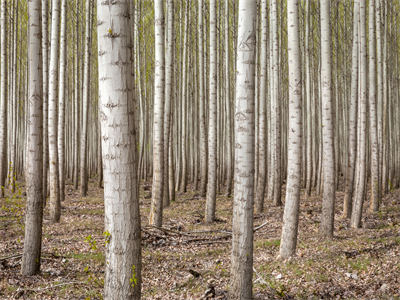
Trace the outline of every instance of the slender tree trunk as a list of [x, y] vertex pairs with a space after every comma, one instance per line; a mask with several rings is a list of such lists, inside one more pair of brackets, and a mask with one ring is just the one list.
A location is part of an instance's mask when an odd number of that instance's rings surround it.
[[279, 98], [279, 57], [278, 50], [279, 46], [278, 35], [278, 25], [277, 0], [271, 0], [271, 21], [272, 43], [271, 47], [272, 53], [271, 57], [272, 57], [271, 67], [272, 73], [271, 75], [272, 79], [272, 100], [271, 110], [272, 119], [271, 117], [272, 137], [272, 159], [271, 172], [273, 178], [272, 182], [273, 202], [274, 206], [282, 206], [281, 195], [281, 144], [281, 133], [280, 128], [281, 118]]
[[323, 172], [323, 195], [321, 221], [321, 234], [326, 237], [333, 238], [334, 220], [335, 192], [336, 187], [335, 180], [336, 173], [335, 170], [334, 133], [334, 107], [331, 92], [332, 88], [331, 69], [331, 47], [330, 18], [330, 1], [321, 0], [320, 4], [321, 22], [321, 81], [322, 129], [322, 135], [323, 151], [322, 160], [323, 164], [322, 168]]
[[217, 23], [216, 0], [210, 0], [210, 8], [209, 6], [210, 14], [210, 38], [209, 36], [210, 43], [209, 54], [210, 60], [209, 83], [209, 117], [208, 140], [208, 179], [206, 205], [205, 218], [206, 223], [212, 223], [215, 219], [216, 195], [217, 161], [217, 87]]
[[171, 128], [171, 106], [173, 94], [174, 80], [173, 68], [174, 66], [174, 55], [175, 39], [174, 28], [175, 24], [174, 17], [174, 0], [168, 0], [167, 8], [168, 14], [168, 25], [167, 40], [165, 60], [165, 101], [164, 124], [164, 146], [163, 161], [164, 165], [163, 184], [163, 206], [168, 207], [170, 203], [169, 194], [169, 148], [170, 140], [169, 140]]
[[369, 124], [370, 142], [371, 164], [371, 193], [370, 212], [378, 212], [380, 200], [379, 169], [379, 159], [378, 140], [377, 123], [376, 82], [376, 47], [375, 24], [375, 0], [369, 0], [369, 52], [368, 50], [369, 58], [368, 68], [369, 81], [368, 86], [369, 108]]
[[361, 225], [362, 209], [365, 196], [366, 165], [366, 151], [367, 109], [367, 62], [366, 39], [366, 0], [360, 0], [359, 5], [360, 15], [359, 19], [360, 41], [360, 91], [359, 100], [358, 131], [357, 153], [355, 181], [355, 187], [352, 206], [351, 225], [352, 228], [359, 228]]
[[349, 119], [348, 142], [349, 153], [346, 178], [346, 190], [343, 207], [343, 218], [351, 218], [352, 203], [354, 184], [355, 165], [357, 148], [357, 101], [358, 97], [359, 55], [359, 37], [358, 33], [359, 29], [359, 5], [358, 0], [354, 1], [353, 24], [353, 35], [352, 58], [351, 88], [351, 95], [349, 109]]
[[67, 19], [66, 21], [67, 13], [67, 4], [66, 0], [61, 0], [61, 20], [60, 43], [60, 55], [59, 78], [59, 88], [58, 93], [59, 100], [58, 123], [58, 145], [59, 167], [59, 192], [60, 202], [64, 201], [65, 195], [65, 100], [66, 62], [67, 58], [66, 54], [67, 46]]
[[141, 287], [141, 238], [138, 187], [137, 172], [137, 154], [135, 142], [135, 120], [133, 119], [135, 106], [132, 90], [132, 71], [130, 39], [129, 2], [125, 0], [120, 0], [116, 6], [102, 0], [98, 0], [97, 4], [99, 83], [99, 107], [100, 105], [104, 179], [105, 221], [105, 231], [107, 235], [104, 293], [104, 299], [140, 299]]
[[229, 36], [229, 0], [225, 0], [225, 92], [226, 110], [227, 114], [226, 119], [227, 126], [226, 124], [227, 156], [227, 163], [226, 186], [226, 195], [230, 197], [233, 183], [233, 167], [232, 134], [232, 119], [231, 96], [230, 92], [231, 88], [230, 80], [231, 82], [230, 69], [231, 64], [230, 55], [230, 45], [231, 47]]
[[301, 183], [302, 135], [302, 111], [301, 107], [302, 101], [302, 88], [300, 54], [299, 25], [298, 14], [298, 0], [288, 0], [287, 16], [288, 24], [288, 55], [289, 77], [289, 117], [288, 142], [287, 177], [286, 198], [283, 218], [282, 233], [279, 256], [284, 259], [289, 257], [295, 254], [297, 239], [299, 211], [299, 202]]
[[28, 54], [29, 64], [29, 132], [27, 148], [27, 165], [26, 172], [27, 200], [25, 224], [25, 231], [24, 248], [21, 269], [21, 273], [25, 275], [32, 275], [38, 273], [40, 268], [41, 245], [42, 235], [43, 201], [43, 178], [37, 174], [42, 174], [43, 170], [43, 137], [42, 133], [43, 125], [43, 119], [42, 108], [43, 102], [42, 67], [41, 28], [41, 0], [33, 0], [28, 2], [29, 34]]
[[260, 84], [259, 93], [258, 120], [259, 127], [258, 130], [258, 168], [257, 183], [255, 205], [256, 212], [261, 213], [264, 208], [264, 200], [266, 180], [266, 175], [267, 171], [266, 167], [267, 163], [266, 161], [267, 155], [266, 135], [267, 131], [266, 124], [266, 113], [267, 91], [267, 58], [268, 36], [268, 4], [267, 0], [261, 0], [261, 34], [260, 41], [261, 39], [260, 60], [260, 73], [259, 80]]
[[254, 98], [255, 84], [256, 29], [256, 1], [240, 1], [239, 6], [237, 67], [235, 111], [235, 176], [233, 213], [232, 228], [232, 255], [231, 259], [232, 263], [231, 270], [232, 282], [230, 290], [230, 299], [252, 299], [253, 250], [253, 218], [255, 158], [254, 154], [255, 140], [255, 102]]
[[154, 17], [155, 25], [155, 68], [154, 85], [155, 89], [154, 96], [154, 108], [153, 131], [153, 171], [152, 198], [151, 207], [149, 220], [150, 224], [158, 227], [162, 227], [163, 194], [163, 177], [164, 169], [163, 154], [164, 146], [163, 139], [164, 99], [165, 77], [164, 35], [164, 15], [163, 0], [155, 0], [155, 13]]
[[74, 174], [73, 178], [74, 188], [76, 190], [78, 189], [79, 181], [79, 174], [80, 146], [79, 148], [80, 142], [80, 130], [81, 126], [80, 114], [81, 110], [80, 109], [81, 105], [80, 100], [80, 76], [79, 78], [80, 70], [80, 55], [79, 51], [80, 49], [79, 44], [80, 46], [79, 39], [80, 41], [79, 34], [80, 29], [79, 16], [79, 0], [76, 0], [76, 12], [77, 16], [76, 17], [75, 32], [76, 38], [74, 47], [75, 55], [74, 64], [75, 62], [75, 71], [74, 78], [75, 82], [74, 107], [75, 122], [74, 143], [75, 147], [74, 152]]
[[49, 82], [48, 49], [49, 44], [48, 41], [48, 0], [42, 0], [42, 50], [43, 66], [42, 70], [43, 74], [42, 78], [43, 80], [43, 193], [44, 205], [46, 202], [47, 194], [48, 176], [49, 152], [48, 125], [48, 94]]
[[208, 151], [206, 119], [205, 99], [204, 95], [205, 91], [204, 66], [204, 57], [203, 44], [204, 40], [203, 21], [203, 0], [198, 0], [198, 46], [199, 64], [198, 68], [199, 76], [199, 109], [200, 131], [200, 166], [201, 179], [200, 188], [201, 196], [204, 197], [206, 196], [207, 184], [207, 180], [208, 160], [207, 162]]
[[58, 95], [58, 74], [59, 52], [59, 40], [60, 6], [60, 0], [53, 0], [52, 5], [51, 46], [49, 75], [49, 116], [48, 120], [49, 144], [50, 177], [50, 217], [52, 222], [60, 222], [61, 208], [59, 192], [59, 162], [57, 146], [57, 131], [58, 119], [57, 115]]
[[82, 127], [80, 148], [80, 170], [81, 192], [81, 197], [86, 197], [88, 189], [88, 121], [89, 117], [90, 91], [90, 67], [91, 45], [91, 29], [90, 25], [91, 13], [91, 0], [86, 0], [86, 5], [85, 10], [86, 14], [85, 37], [84, 63], [83, 78], [82, 117]]
[[8, 89], [7, 64], [8, 60], [7, 47], [7, 2], [9, 2], [5, 0], [1, 0], [1, 6], [0, 25], [1, 29], [0, 46], [1, 63], [0, 74], [0, 86], [1, 90], [0, 95], [0, 115], [1, 119], [0, 124], [0, 197], [4, 197], [5, 193], [5, 185], [7, 174], [7, 146], [8, 142], [7, 129], [7, 106], [8, 98], [7, 94]]

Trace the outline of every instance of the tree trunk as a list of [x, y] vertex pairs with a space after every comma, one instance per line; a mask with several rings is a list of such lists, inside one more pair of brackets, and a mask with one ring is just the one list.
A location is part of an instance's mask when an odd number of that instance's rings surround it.
[[210, 61], [209, 63], [210, 67], [209, 76], [209, 117], [208, 140], [208, 179], [206, 204], [205, 219], [206, 223], [212, 223], [215, 219], [216, 196], [217, 162], [217, 87], [217, 23], [216, 0], [210, 0], [210, 22], [209, 20], [210, 28], [210, 51], [209, 56]]
[[206, 196], [207, 184], [207, 180], [208, 160], [207, 162], [208, 151], [206, 119], [205, 99], [204, 95], [205, 91], [204, 66], [204, 56], [203, 45], [204, 41], [203, 20], [203, 0], [198, 0], [198, 45], [199, 65], [198, 69], [199, 75], [199, 108], [200, 130], [200, 171], [201, 175], [200, 192], [202, 197]]
[[8, 57], [7, 50], [7, 0], [1, 0], [1, 13], [0, 18], [1, 34], [0, 41], [1, 46], [0, 49], [1, 60], [0, 77], [1, 77], [0, 84], [1, 91], [0, 94], [0, 115], [1, 119], [0, 124], [0, 197], [5, 197], [5, 185], [7, 174], [7, 145], [8, 141], [7, 132], [7, 106], [8, 98], [7, 93], [8, 89], [7, 66]]
[[231, 270], [232, 282], [230, 290], [230, 299], [252, 299], [253, 250], [253, 219], [254, 185], [255, 155], [254, 157], [255, 137], [255, 102], [254, 98], [255, 84], [256, 27], [256, 1], [240, 1], [239, 5], [237, 66], [235, 112], [235, 176], [233, 213], [232, 228], [232, 255], [231, 259], [232, 263]]
[[48, 72], [49, 68], [48, 63], [49, 62], [48, 55], [48, 45], [49, 47], [48, 38], [48, 0], [42, 0], [42, 50], [43, 66], [42, 70], [43, 74], [42, 78], [43, 80], [43, 193], [44, 205], [46, 202], [47, 195], [48, 175], [49, 154], [48, 135], [48, 97], [49, 79]]
[[369, 81], [368, 86], [369, 108], [369, 124], [370, 142], [371, 164], [371, 193], [370, 212], [377, 212], [379, 208], [380, 197], [379, 162], [378, 137], [377, 126], [376, 88], [376, 47], [375, 24], [375, 0], [369, 0], [369, 51], [368, 50], [369, 58], [368, 68]]
[[86, 198], [88, 189], [88, 122], [89, 115], [90, 93], [90, 67], [91, 45], [91, 28], [90, 24], [91, 14], [91, 0], [86, 0], [86, 5], [85, 10], [86, 14], [85, 37], [84, 64], [83, 76], [82, 119], [82, 127], [80, 148], [80, 169], [81, 191], [81, 196]]
[[359, 19], [360, 41], [360, 91], [359, 100], [358, 131], [357, 156], [356, 164], [355, 185], [352, 208], [352, 212], [350, 224], [352, 228], [359, 228], [361, 225], [362, 209], [365, 196], [366, 165], [366, 151], [367, 109], [367, 62], [366, 39], [366, 0], [360, 0], [359, 5], [360, 14]]
[[28, 121], [29, 131], [27, 149], [27, 165], [26, 172], [27, 199], [25, 223], [25, 234], [23, 255], [21, 269], [21, 273], [25, 275], [33, 275], [38, 273], [40, 268], [41, 245], [42, 235], [43, 201], [43, 178], [37, 174], [42, 174], [43, 170], [43, 137], [42, 133], [43, 125], [43, 116], [42, 112], [43, 98], [42, 71], [42, 67], [43, 63], [42, 59], [41, 32], [41, 0], [28, 1], [29, 35], [28, 53], [29, 65], [29, 123]]
[[267, 14], [268, 10], [268, 4], [267, 0], [261, 0], [261, 34], [260, 41], [261, 39], [260, 60], [260, 73], [259, 80], [260, 84], [259, 93], [258, 120], [259, 127], [258, 128], [258, 169], [255, 204], [255, 212], [261, 213], [264, 208], [264, 200], [266, 180], [266, 175], [267, 171], [266, 166], [267, 162], [266, 161], [267, 154], [266, 135], [267, 131], [266, 124], [266, 113], [267, 91], [267, 58], [268, 36], [268, 18]]
[[57, 113], [58, 97], [58, 74], [59, 52], [59, 34], [60, 12], [60, 0], [53, 0], [52, 5], [51, 41], [49, 77], [49, 116], [48, 120], [49, 144], [50, 179], [50, 218], [52, 222], [60, 222], [61, 208], [59, 192], [59, 162], [57, 146], [57, 133], [58, 117]]
[[281, 119], [280, 106], [279, 99], [280, 101], [279, 92], [279, 76], [278, 33], [277, 0], [271, 0], [271, 21], [272, 43], [271, 47], [272, 53], [271, 57], [272, 57], [271, 67], [272, 72], [271, 76], [272, 80], [272, 84], [271, 113], [272, 141], [272, 156], [271, 173], [273, 178], [272, 182], [273, 204], [276, 206], [282, 206], [281, 195], [281, 144], [281, 132], [280, 127]]
[[58, 146], [59, 168], [59, 192], [60, 202], [64, 201], [65, 195], [65, 101], [66, 71], [67, 51], [66, 53], [67, 45], [67, 30], [66, 32], [67, 22], [66, 18], [67, 16], [67, 4], [66, 0], [61, 0], [61, 20], [60, 43], [60, 55], [59, 78], [59, 100], [58, 123]]
[[164, 169], [163, 154], [164, 146], [163, 139], [164, 99], [165, 77], [164, 35], [164, 15], [163, 0], [157, 0], [154, 2], [155, 6], [155, 13], [154, 17], [155, 25], [155, 65], [154, 88], [155, 86], [154, 99], [153, 140], [153, 172], [152, 195], [151, 207], [149, 220], [150, 224], [158, 227], [162, 227], [163, 194], [163, 177]]
[[348, 141], [349, 156], [348, 161], [346, 179], [346, 190], [343, 207], [343, 218], [351, 218], [352, 203], [354, 184], [355, 165], [357, 148], [357, 101], [358, 97], [359, 55], [359, 25], [358, 27], [359, 19], [359, 5], [358, 0], [354, 1], [353, 26], [353, 35], [352, 58], [351, 88], [351, 95], [349, 109], [349, 118]]
[[168, 13], [168, 26], [166, 51], [165, 60], [165, 101], [164, 124], [164, 150], [163, 156], [164, 170], [163, 179], [163, 206], [167, 208], [170, 204], [169, 191], [169, 145], [171, 141], [169, 140], [171, 128], [171, 106], [173, 94], [174, 80], [173, 68], [174, 66], [174, 55], [175, 39], [174, 28], [175, 24], [174, 15], [174, 0], [168, 0], [168, 5], [167, 9]]
[[105, 221], [105, 231], [107, 236], [104, 293], [104, 299], [140, 299], [141, 287], [141, 236], [138, 189], [137, 172], [137, 154], [135, 142], [135, 120], [133, 119], [135, 106], [133, 101], [132, 84], [132, 70], [130, 40], [129, 1], [125, 0], [119, 1], [117, 6], [102, 0], [98, 0], [97, 4], [99, 83], [99, 101], [101, 121], [104, 181]]
[[299, 28], [298, 11], [298, 0], [288, 0], [287, 19], [288, 17], [288, 54], [289, 76], [289, 117], [288, 142], [287, 177], [286, 198], [283, 218], [282, 233], [279, 256], [284, 259], [289, 257], [295, 254], [297, 239], [299, 211], [299, 202], [301, 178], [302, 140], [302, 85], [301, 74]]
[[334, 137], [334, 111], [331, 92], [332, 88], [331, 71], [331, 52], [330, 13], [330, 1], [321, 0], [320, 4], [321, 22], [321, 78], [322, 132], [323, 153], [322, 157], [323, 167], [322, 165], [323, 175], [323, 195], [321, 221], [321, 234], [326, 237], [333, 238], [334, 220], [335, 192], [336, 187], [335, 182], [335, 175], [336, 177], [335, 166]]

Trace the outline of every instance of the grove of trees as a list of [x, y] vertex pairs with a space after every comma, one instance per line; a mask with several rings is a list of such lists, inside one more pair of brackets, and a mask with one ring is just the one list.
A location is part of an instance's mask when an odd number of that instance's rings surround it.
[[[104, 233], [106, 237], [104, 287], [104, 299], [140, 299], [142, 279], [142, 226], [161, 228], [165, 222], [164, 211], [186, 191], [196, 191], [204, 200], [202, 222], [209, 227], [218, 221], [218, 194], [232, 200], [231, 257], [229, 299], [252, 299], [254, 219], [274, 206], [283, 208], [278, 258], [284, 264], [297, 254], [301, 197], [320, 196], [320, 236], [322, 240], [334, 239], [338, 202], [337, 191], [344, 193], [341, 215], [353, 230], [362, 227], [365, 216], [375, 218], [380, 210], [383, 197], [400, 186], [400, 87], [399, 82], [400, 2], [380, 0], [207, 0], [105, 0], [1, 0], [0, 29], [0, 195], [3, 199], [15, 191], [16, 182], [24, 182], [26, 190], [25, 233], [21, 270], [25, 276], [40, 273], [43, 218], [46, 205], [52, 227], [61, 221], [67, 183], [79, 190], [83, 203], [94, 186], [104, 188]], [[151, 203], [148, 216], [144, 216], [139, 192], [142, 185], [151, 181]]]

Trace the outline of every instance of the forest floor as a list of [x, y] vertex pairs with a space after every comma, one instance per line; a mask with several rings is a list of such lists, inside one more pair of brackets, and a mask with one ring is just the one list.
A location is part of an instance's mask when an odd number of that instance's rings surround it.
[[[279, 248], [283, 208], [267, 206], [266, 213], [255, 215], [254, 268], [254, 299], [398, 299], [400, 295], [400, 191], [394, 191], [385, 197], [380, 212], [374, 215], [367, 215], [364, 228], [355, 230], [349, 228], [348, 221], [340, 219], [343, 193], [337, 192], [335, 235], [333, 240], [323, 240], [318, 235], [321, 201], [319, 196], [306, 197], [302, 196], [297, 256], [287, 261], [276, 260]], [[101, 299], [103, 287], [105, 238], [103, 234], [103, 209], [102, 191], [92, 183], [88, 198], [82, 199], [70, 185], [66, 189], [66, 198], [62, 205], [62, 215], [60, 224], [50, 224], [46, 207], [44, 222], [41, 275], [28, 277], [20, 275], [20, 266], [23, 243], [23, 222], [25, 194], [21, 185], [15, 193], [0, 201], [0, 299]], [[143, 299], [206, 299], [206, 295], [213, 296], [207, 299], [226, 299], [229, 286], [231, 241], [231, 221], [232, 199], [222, 196], [217, 197], [217, 222], [211, 226], [203, 224], [204, 201], [195, 191], [177, 195], [177, 200], [164, 212], [164, 226], [161, 230], [147, 226], [150, 201], [150, 185], [144, 185], [141, 189], [142, 237], [143, 253]]]

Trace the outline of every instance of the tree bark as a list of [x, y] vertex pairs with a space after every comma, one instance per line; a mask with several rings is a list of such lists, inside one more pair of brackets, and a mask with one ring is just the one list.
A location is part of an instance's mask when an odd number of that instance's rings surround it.
[[7, 1], [3, 0], [1, 2], [0, 25], [1, 29], [0, 46], [1, 63], [0, 72], [0, 86], [1, 90], [0, 95], [0, 115], [1, 119], [0, 124], [0, 197], [5, 197], [5, 185], [7, 174], [7, 147], [8, 141], [7, 126], [8, 92], [7, 94], [8, 88], [8, 73], [7, 61], [8, 63], [7, 44]]
[[267, 0], [261, 0], [261, 36], [260, 58], [259, 95], [258, 118], [258, 170], [256, 190], [255, 209], [256, 213], [261, 213], [264, 209], [264, 200], [267, 169], [266, 170], [267, 160], [266, 162], [267, 154], [266, 135], [267, 131], [266, 124], [266, 113], [267, 91], [267, 58], [268, 36], [268, 4]]
[[336, 185], [335, 180], [336, 175], [335, 168], [334, 135], [334, 107], [331, 92], [332, 88], [331, 69], [331, 47], [330, 18], [330, 2], [325, 0], [321, 0], [320, 4], [321, 22], [321, 87], [322, 133], [323, 153], [322, 157], [323, 183], [323, 195], [321, 221], [321, 234], [326, 237], [333, 238], [334, 220], [335, 194]]
[[210, 42], [209, 55], [209, 63], [210, 67], [209, 74], [209, 117], [208, 140], [208, 179], [206, 204], [205, 219], [206, 223], [212, 223], [215, 219], [217, 171], [217, 100], [217, 88], [218, 90], [217, 81], [217, 23], [216, 0], [210, 0], [210, 8], [209, 6], [210, 14], [210, 34], [209, 38]]
[[155, 89], [154, 96], [154, 108], [153, 131], [153, 172], [152, 197], [149, 221], [151, 225], [154, 225], [158, 227], [162, 227], [163, 194], [163, 179], [164, 167], [163, 156], [164, 145], [163, 141], [164, 109], [165, 68], [164, 43], [164, 15], [163, 0], [155, 0], [155, 13], [154, 17], [155, 25], [155, 68], [154, 85]]
[[362, 209], [365, 196], [366, 165], [366, 151], [367, 109], [367, 62], [366, 39], [366, 0], [359, 0], [360, 12], [359, 22], [360, 38], [360, 87], [359, 104], [358, 127], [358, 134], [357, 153], [354, 196], [353, 197], [352, 212], [350, 224], [352, 228], [359, 228], [361, 225]]
[[25, 223], [25, 231], [24, 246], [21, 269], [21, 273], [25, 275], [33, 275], [38, 273], [40, 268], [40, 264], [42, 233], [43, 203], [43, 178], [37, 174], [42, 174], [43, 170], [43, 112], [42, 114], [43, 96], [42, 69], [43, 63], [42, 58], [41, 31], [41, 0], [33, 0], [28, 2], [29, 34], [28, 44], [29, 66], [29, 120], [28, 124], [29, 128], [29, 132], [27, 148], [27, 166], [26, 171], [27, 201]]
[[253, 250], [253, 220], [254, 186], [255, 156], [254, 157], [255, 137], [255, 101], [254, 97], [255, 85], [256, 28], [256, 1], [240, 1], [239, 6], [237, 62], [235, 112], [235, 176], [233, 213], [232, 228], [232, 255], [231, 259], [232, 263], [231, 270], [232, 282], [230, 290], [230, 299], [252, 299]]
[[89, 117], [90, 91], [90, 67], [91, 45], [91, 21], [90, 23], [91, 15], [91, 0], [86, 0], [85, 12], [86, 12], [85, 39], [84, 59], [83, 82], [82, 107], [82, 125], [80, 149], [80, 170], [81, 192], [81, 197], [86, 197], [88, 190], [88, 122]]
[[298, 14], [298, 0], [288, 0], [287, 19], [288, 17], [288, 54], [289, 76], [289, 115], [288, 142], [287, 177], [286, 198], [283, 218], [282, 233], [279, 256], [284, 259], [289, 257], [295, 254], [297, 239], [299, 211], [299, 200], [301, 184], [302, 134], [302, 88], [300, 54], [299, 25]]
[[117, 6], [108, 1], [98, 0], [97, 5], [98, 58], [99, 68], [99, 99], [101, 126], [104, 177], [105, 231], [107, 235], [104, 292], [104, 299], [140, 299], [141, 289], [141, 237], [137, 171], [137, 154], [135, 140], [135, 129], [133, 93], [132, 67], [130, 41], [129, 2], [128, 0], [119, 0]]
[[58, 121], [58, 146], [59, 168], [59, 192], [60, 202], [64, 201], [65, 195], [65, 102], [66, 74], [67, 34], [67, 30], [66, 32], [67, 22], [66, 18], [67, 16], [67, 4], [66, 0], [61, 0], [61, 19], [60, 42], [60, 54], [59, 77], [59, 83], [58, 98], [59, 102]]
[[57, 136], [58, 114], [57, 115], [58, 107], [58, 78], [59, 56], [59, 40], [60, 6], [60, 0], [53, 0], [52, 5], [51, 41], [49, 76], [49, 116], [48, 121], [49, 143], [49, 153], [50, 175], [50, 218], [52, 222], [60, 222], [61, 208], [59, 192], [59, 162], [57, 146]]
[[359, 5], [358, 0], [354, 1], [353, 24], [353, 35], [352, 58], [351, 88], [351, 95], [349, 109], [349, 119], [348, 142], [349, 153], [346, 178], [346, 190], [343, 207], [343, 217], [347, 218], [351, 217], [354, 183], [355, 165], [357, 150], [357, 107], [359, 75], [359, 26]]

